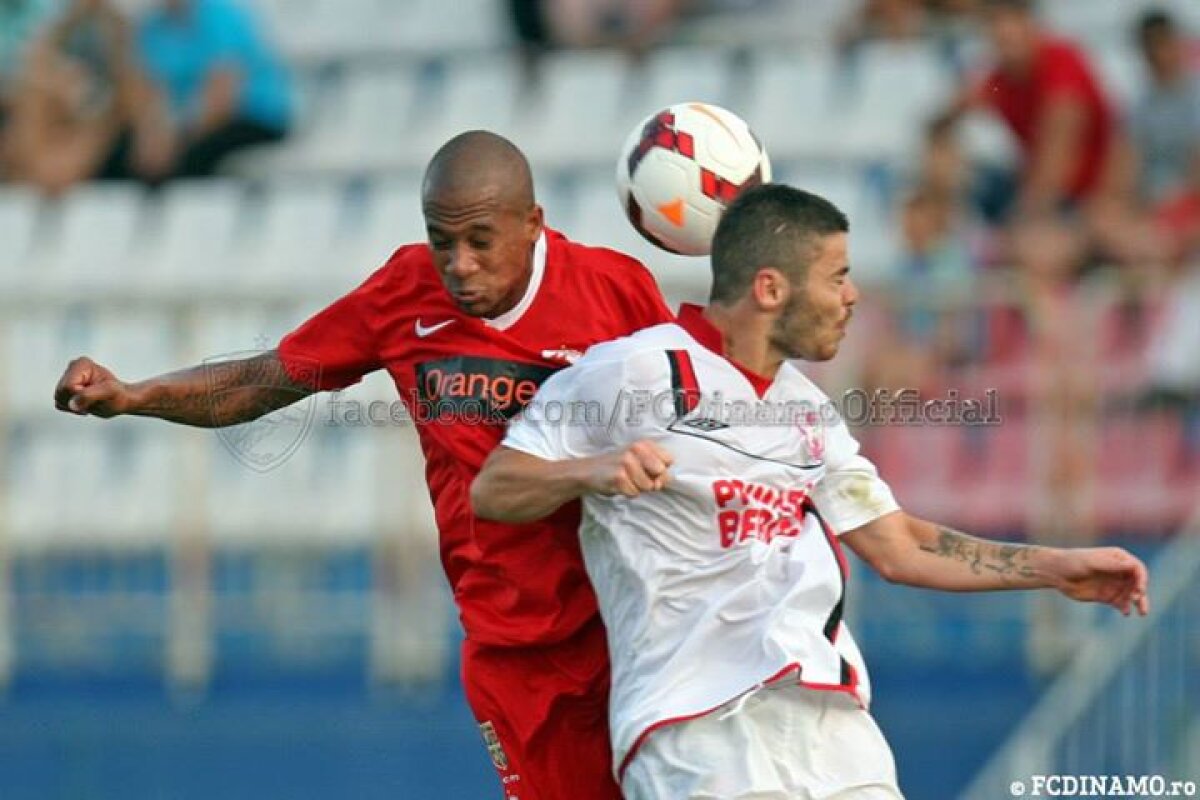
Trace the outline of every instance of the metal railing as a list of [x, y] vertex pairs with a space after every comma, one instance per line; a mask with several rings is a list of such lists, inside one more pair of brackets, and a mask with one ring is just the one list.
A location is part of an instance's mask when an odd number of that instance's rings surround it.
[[1167, 781], [1197, 779], [1197, 726], [1200, 720], [1200, 519], [1198, 512], [1175, 540], [1163, 550], [1153, 564], [1151, 593], [1155, 606], [1145, 621], [1124, 621], [1094, 632], [1075, 658], [963, 794], [964, 800], [992, 800], [1010, 796], [1010, 787], [1021, 781], [1027, 787], [1031, 776], [1161, 776]]

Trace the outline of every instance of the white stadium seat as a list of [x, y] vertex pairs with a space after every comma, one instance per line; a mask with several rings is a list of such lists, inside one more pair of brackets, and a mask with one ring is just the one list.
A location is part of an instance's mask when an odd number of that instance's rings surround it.
[[494, 50], [508, 42], [508, 23], [505, 17], [505, 4], [496, 0], [457, 0], [450, 6], [443, 0], [406, 0], [389, 15], [393, 21], [389, 39], [405, 51], [432, 54], [461, 51]]
[[516, 123], [520, 90], [520, 80], [517, 60], [509, 55], [460, 59], [446, 65], [437, 95], [413, 113], [413, 128], [408, 136], [393, 143], [384, 155], [385, 164], [421, 169], [441, 145], [450, 137], [469, 129], [484, 128], [505, 135], [511, 134]]
[[620, 145], [617, 121], [629, 78], [629, 61], [623, 54], [611, 52], [594, 53], [565, 51], [548, 56], [542, 64], [540, 83], [536, 99], [530, 106], [522, 108], [518, 116], [514, 135], [534, 165], [542, 167], [558, 167], [612, 161]]
[[0, 404], [18, 417], [26, 415], [43, 416], [51, 413], [53, 388], [70, 359], [91, 352], [94, 341], [94, 313], [81, 306], [70, 306], [57, 311], [7, 313], [0, 327], [0, 370], [11, 379], [3, 381], [3, 399]]
[[166, 188], [159, 202], [159, 220], [143, 253], [142, 263], [136, 279], [128, 288], [132, 291], [145, 290], [156, 293], [188, 294], [200, 288], [209, 287], [222, 280], [221, 276], [233, 272], [234, 245], [242, 217], [244, 188], [241, 183], [223, 179], [175, 183]]
[[32, 190], [20, 187], [4, 186], [0, 188], [0, 234], [0, 291], [6, 293], [19, 291], [26, 284], [33, 269], [31, 263], [37, 239], [40, 203], [40, 197]]
[[330, 96], [311, 134], [301, 146], [303, 165], [325, 170], [368, 172], [375, 168], [379, 161], [407, 140], [407, 131], [417, 92], [418, 73], [409, 66], [368, 67], [351, 68], [343, 79], [330, 88]]
[[346, 260], [336, 267], [342, 274], [364, 276], [383, 264], [390, 255], [401, 245], [425, 240], [426, 236], [421, 205], [421, 185], [418, 179], [375, 181], [365, 197], [366, 203], [357, 233], [353, 238], [355, 245], [345, 248]]
[[758, 53], [750, 65], [750, 92], [744, 117], [775, 161], [796, 158], [819, 158], [828, 151], [828, 143], [840, 134], [831, 115], [835, 88], [835, 65], [833, 53], [822, 49], [803, 50], [772, 50]]
[[895, 162], [912, 159], [917, 153], [925, 123], [950, 102], [955, 83], [951, 68], [928, 44], [873, 44], [864, 46], [847, 68], [852, 71], [846, 78], [850, 84], [846, 96], [850, 103], [839, 109], [840, 134], [826, 143], [826, 148], [839, 150], [855, 160], [883, 159]]
[[296, 292], [312, 291], [313, 284], [324, 280], [335, 265], [336, 246], [345, 228], [346, 192], [341, 181], [311, 181], [279, 182], [268, 187], [257, 209], [257, 218], [238, 248], [236, 274], [227, 277], [249, 290], [268, 290], [274, 295], [294, 296]]
[[54, 244], [46, 253], [34, 281], [39, 287], [68, 298], [81, 298], [90, 292], [113, 290], [120, 291], [128, 286], [127, 275], [133, 271], [137, 245], [144, 230], [144, 191], [134, 184], [95, 184], [81, 186], [71, 191], [58, 205], [55, 231], [49, 241]]
[[733, 72], [730, 53], [720, 50], [693, 48], [671, 48], [653, 53], [641, 71], [634, 74], [631, 83], [631, 93], [621, 110], [616, 136], [621, 138], [640, 120], [668, 106], [683, 102], [700, 101], [728, 107], [732, 104]]

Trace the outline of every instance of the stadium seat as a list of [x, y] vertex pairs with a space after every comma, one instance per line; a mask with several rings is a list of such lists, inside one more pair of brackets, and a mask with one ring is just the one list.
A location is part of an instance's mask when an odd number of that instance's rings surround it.
[[[693, 48], [668, 48], [653, 53], [648, 62], [631, 76], [630, 91], [620, 111], [616, 128], [618, 138], [624, 136], [640, 120], [668, 106], [683, 102], [701, 101], [727, 107], [736, 112], [746, 113], [732, 93], [734, 86], [731, 54], [720, 50]], [[621, 142], [614, 142], [614, 152]]]
[[401, 7], [398, 3], [390, 16], [394, 22], [388, 37], [405, 51], [434, 55], [449, 53], [495, 50], [511, 41], [505, 13], [505, 5], [494, 0], [456, 0], [453, 6], [452, 21], [448, 19], [448, 8], [444, 0], [407, 0]]
[[834, 56], [829, 50], [815, 49], [759, 52], [751, 62], [749, 73], [749, 97], [745, 103], [745, 119], [761, 139], [767, 151], [777, 162], [787, 159], [820, 159], [829, 157], [829, 142], [841, 134], [831, 113], [836, 88]]
[[330, 266], [347, 288], [382, 265], [397, 248], [408, 243], [425, 241], [426, 236], [421, 203], [421, 184], [417, 178], [373, 181], [364, 198], [365, 207], [358, 221], [358, 229], [345, 249], [345, 258]]
[[536, 167], [553, 168], [612, 163], [620, 145], [621, 130], [616, 124], [628, 78], [628, 61], [623, 54], [608, 52], [601, 53], [564, 51], [547, 56], [541, 65], [539, 85], [533, 103], [522, 108], [515, 123], [514, 136]]
[[1117, 43], [1128, 48], [1133, 25], [1140, 12], [1153, 4], [1151, 0], [1056, 0], [1039, 6], [1039, 13], [1054, 30], [1095, 46], [1111, 47]]
[[518, 114], [518, 102], [521, 98], [521, 82], [517, 60], [509, 54], [458, 59], [443, 64], [443, 71], [436, 96], [426, 99], [426, 104], [415, 115], [409, 137], [391, 143], [391, 147], [386, 151], [385, 164], [395, 167], [423, 168], [430, 158], [447, 139], [466, 130], [482, 128], [504, 135], [512, 134]]
[[257, 219], [239, 243], [235, 273], [223, 276], [248, 290], [269, 292], [274, 296], [292, 297], [296, 291], [308, 291], [336, 273], [335, 248], [346, 229], [347, 204], [345, 186], [341, 181], [324, 179], [319, 181], [281, 181], [267, 187], [257, 211]]
[[997, 427], [960, 429], [958, 433], [962, 438], [962, 461], [963, 479], [956, 482], [957, 498], [960, 508], [955, 518], [971, 528], [991, 532], [1023, 530], [1031, 518], [1031, 505], [1038, 500], [1032, 455], [1038, 432], [1026, 419], [1010, 415]]
[[4, 232], [0, 239], [0, 291], [11, 297], [9, 293], [19, 291], [29, 280], [32, 269], [31, 261], [35, 246], [40, 243], [38, 223], [41, 202], [38, 194], [32, 190], [13, 186], [0, 187], [0, 231]]
[[839, 135], [826, 141], [826, 148], [843, 153], [845, 157], [858, 160], [882, 160], [892, 163], [910, 161], [918, 153], [924, 124], [950, 100], [953, 84], [951, 68], [930, 45], [894, 44], [879, 43], [864, 46], [846, 66], [848, 87], [844, 102], [835, 105], [840, 131]]
[[133, 184], [93, 184], [77, 187], [64, 197], [57, 206], [56, 225], [52, 237], [53, 246], [45, 255], [31, 283], [40, 289], [64, 298], [75, 299], [98, 292], [121, 292], [127, 289], [143, 230], [144, 191]]
[[91, 352], [94, 339], [94, 314], [84, 306], [69, 306], [63, 309], [9, 313], [0, 327], [3, 349], [0, 355], [5, 374], [14, 377], [3, 382], [4, 405], [19, 418], [23, 416], [43, 417], [52, 413], [52, 390], [70, 359]]
[[166, 188], [159, 203], [159, 220], [143, 252], [143, 262], [136, 279], [127, 289], [135, 292], [146, 291], [156, 294], [189, 295], [200, 289], [217, 286], [230, 274], [235, 272], [234, 245], [243, 217], [244, 188], [242, 183], [224, 179], [175, 183]]
[[381, 159], [392, 153], [405, 141], [417, 93], [419, 75], [416, 69], [409, 65], [382, 66], [351, 67], [342, 80], [330, 87], [327, 107], [323, 108], [311, 133], [300, 148], [302, 154], [295, 156], [301, 168], [364, 173], [372, 171]]

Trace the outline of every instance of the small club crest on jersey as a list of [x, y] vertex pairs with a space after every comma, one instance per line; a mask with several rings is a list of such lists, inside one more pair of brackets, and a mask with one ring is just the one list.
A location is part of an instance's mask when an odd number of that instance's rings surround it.
[[487, 750], [494, 766], [499, 770], [507, 770], [510, 765], [493, 723], [488, 721], [478, 724]]
[[814, 411], [808, 411], [796, 420], [796, 428], [801, 441], [802, 450], [807, 460], [814, 463], [823, 461], [825, 453], [825, 430], [819, 415]]

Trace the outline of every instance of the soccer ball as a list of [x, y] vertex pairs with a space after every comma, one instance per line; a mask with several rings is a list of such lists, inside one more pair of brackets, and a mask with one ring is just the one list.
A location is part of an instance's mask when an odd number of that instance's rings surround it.
[[771, 180], [769, 157], [746, 123], [730, 111], [710, 104], [695, 102], [674, 105], [647, 118], [629, 134], [617, 163], [617, 184], [620, 201], [635, 229], [650, 242], [669, 252], [686, 255], [708, 255], [717, 224], [726, 206], [744, 189]]

